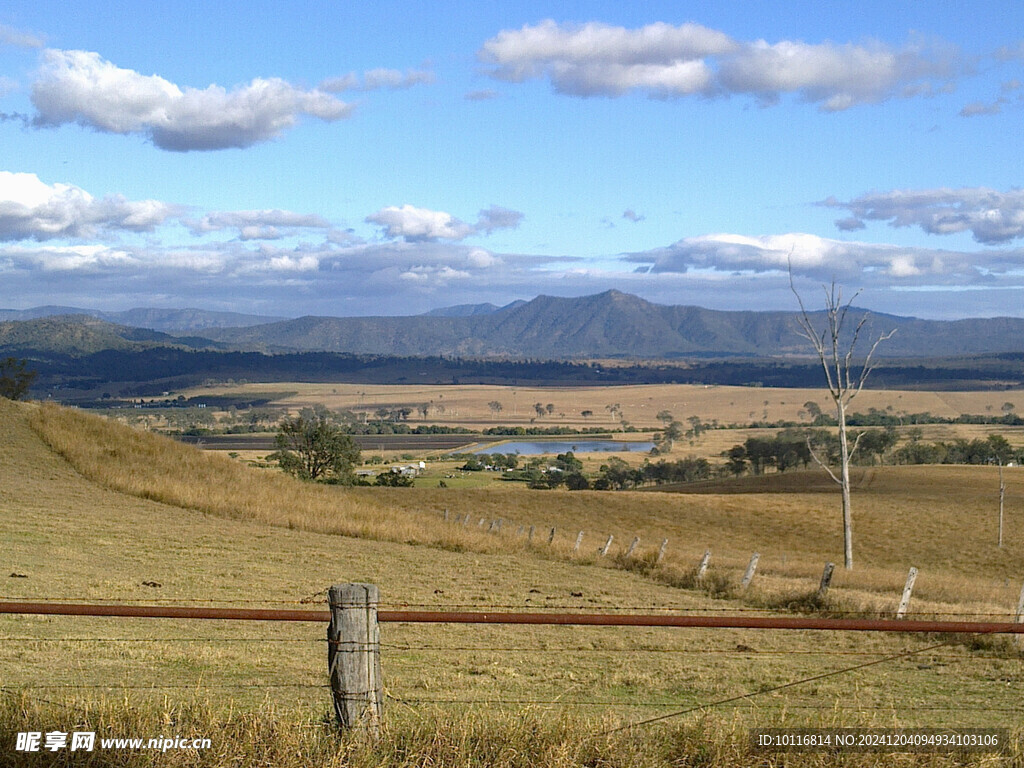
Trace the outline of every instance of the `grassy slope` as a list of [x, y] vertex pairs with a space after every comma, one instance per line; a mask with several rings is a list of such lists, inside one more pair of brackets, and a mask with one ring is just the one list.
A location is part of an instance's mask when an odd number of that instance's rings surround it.
[[[30, 407], [0, 401], [0, 461], [4, 478], [0, 499], [0, 540], [5, 541], [2, 566], [28, 577], [8, 579], [4, 597], [165, 600], [300, 600], [340, 580], [374, 580], [389, 602], [461, 605], [657, 606], [735, 608], [737, 603], [661, 586], [623, 571], [540, 559], [484, 536], [489, 552], [454, 552], [455, 545], [470, 547], [477, 539], [451, 540], [446, 550], [282, 528], [185, 509], [104, 488], [82, 476], [40, 442], [29, 426]], [[921, 648], [926, 641], [880, 636], [567, 628], [386, 627], [385, 672], [390, 696], [389, 713], [394, 726], [381, 754], [353, 758], [358, 762], [468, 764], [473, 752], [500, 751], [490, 763], [516, 764], [594, 762], [600, 755], [581, 748], [580, 732], [597, 727], [592, 718], [652, 715], [835, 669], [899, 650]], [[322, 627], [58, 618], [2, 617], [0, 621], [0, 679], [7, 686], [67, 683], [87, 686], [172, 684], [180, 688], [129, 691], [126, 699], [100, 688], [45, 691], [44, 698], [106, 699], [107, 728], [161, 729], [161, 713], [188, 701], [208, 702], [230, 752], [251, 737], [267, 739], [267, 754], [298, 744], [310, 754], [320, 748], [294, 731], [313, 711], [327, 710], [324, 690], [273, 686], [323, 684]], [[704, 748], [739, 766], [752, 757], [736, 745], [750, 724], [1014, 724], [1022, 662], [1014, 656], [954, 646], [780, 694], [762, 696], [673, 731], [647, 730], [609, 759], [610, 764], [658, 764]], [[427, 495], [360, 496], [356, 505], [341, 491], [333, 497], [337, 516], [380, 508], [389, 515], [412, 518], [438, 541], [454, 529], [402, 511], [406, 505], [436, 501]], [[222, 714], [232, 700], [248, 708], [265, 697], [282, 711], [278, 737], [252, 720]], [[605, 515], [607, 507], [575, 508], [577, 496], [540, 494], [551, 513]], [[123, 452], [117, 460], [126, 475], [171, 471], [154, 457], [137, 465]], [[535, 724], [541, 735], [489, 740], [487, 734], [514, 723]], [[3, 731], [27, 725], [35, 704], [0, 715]], [[507, 705], [471, 706], [468, 721], [455, 716], [467, 706], [427, 703], [454, 699], [509, 701]], [[639, 494], [606, 497], [651, 505], [632, 508], [633, 528], [657, 507]], [[222, 467], [204, 457], [190, 471], [215, 482]], [[504, 721], [495, 710], [522, 711], [522, 701], [558, 701], [571, 706], [538, 705]], [[473, 507], [489, 498], [471, 494], [460, 502]], [[508, 513], [513, 497], [493, 499]], [[108, 642], [77, 642], [71, 638], [110, 638]], [[568, 725], [551, 718], [567, 711]], [[186, 642], [185, 638], [213, 638], [213, 642]], [[664, 497], [663, 503], [681, 503], [681, 497]], [[186, 712], [176, 722], [197, 722]], [[535, 652], [544, 647], [573, 651]]]

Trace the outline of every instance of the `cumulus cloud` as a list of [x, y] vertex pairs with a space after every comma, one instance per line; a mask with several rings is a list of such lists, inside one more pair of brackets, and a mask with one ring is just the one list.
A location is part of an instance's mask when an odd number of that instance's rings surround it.
[[318, 89], [330, 93], [340, 93], [346, 91], [371, 91], [383, 89], [394, 90], [404, 90], [417, 85], [434, 83], [435, 77], [431, 70], [415, 69], [408, 69], [404, 71], [384, 68], [377, 68], [363, 72], [362, 77], [353, 72], [341, 76], [326, 79], [319, 84]]
[[303, 90], [277, 78], [257, 79], [231, 90], [213, 84], [204, 89], [182, 88], [157, 75], [146, 76], [132, 70], [117, 67], [94, 52], [47, 50], [30, 96], [38, 113], [33, 122], [38, 126], [54, 126], [74, 122], [106, 133], [146, 135], [158, 148], [173, 151], [214, 150], [245, 147], [273, 139], [296, 124], [298, 117], [305, 114], [329, 122], [350, 116], [352, 107], [320, 89]]
[[785, 94], [794, 94], [826, 111], [841, 111], [856, 105], [933, 92], [960, 74], [957, 52], [948, 46], [911, 44], [898, 48], [874, 41], [861, 44], [737, 41], [725, 33], [692, 23], [675, 26], [659, 22], [635, 30], [592, 22], [582, 25], [559, 24], [550, 20], [516, 30], [505, 30], [484, 43], [477, 56], [491, 66], [491, 76], [511, 83], [546, 77], [558, 93], [579, 96], [618, 96], [634, 90], [655, 98], [675, 98], [693, 95], [711, 96], [750, 95], [769, 105]]
[[645, 216], [637, 213], [637, 212], [630, 208], [625, 210], [622, 215], [622, 218], [632, 222], [637, 223], [641, 222], [645, 220]]
[[419, 208], [407, 204], [400, 207], [388, 206], [366, 217], [365, 221], [380, 226], [386, 238], [401, 238], [407, 241], [460, 240], [472, 234], [472, 227], [449, 214], [445, 212]]
[[177, 213], [177, 207], [155, 200], [130, 201], [119, 195], [97, 199], [81, 188], [68, 184], [46, 184], [34, 174], [0, 171], [0, 242], [29, 239], [40, 240], [92, 237], [117, 231], [149, 232]]
[[802, 233], [785, 234], [753, 237], [733, 234], [717, 234], [683, 239], [667, 247], [623, 256], [627, 262], [645, 265], [644, 271], [651, 274], [700, 272], [741, 273], [786, 272], [791, 264], [795, 275], [827, 281], [833, 279], [860, 284], [888, 285], [899, 281], [928, 284], [960, 285], [981, 281], [987, 273], [1007, 271], [1024, 266], [1020, 253], [999, 251], [977, 254], [833, 240]]
[[479, 212], [477, 222], [471, 225], [445, 212], [421, 208], [406, 204], [400, 207], [392, 206], [386, 207], [366, 217], [365, 221], [381, 227], [386, 238], [393, 239], [401, 238], [408, 242], [427, 242], [440, 240], [459, 241], [472, 235], [491, 234], [494, 230], [518, 227], [525, 216], [520, 212], [494, 205]]
[[848, 210], [854, 218], [841, 220], [848, 222], [871, 220], [886, 221], [893, 227], [919, 227], [927, 233], [944, 235], [970, 231], [976, 241], [985, 244], [1005, 243], [1024, 236], [1024, 190], [1018, 189], [1002, 192], [985, 188], [941, 188], [926, 190], [897, 190], [881, 193], [870, 193], [845, 202], [831, 197], [822, 202], [824, 206]]

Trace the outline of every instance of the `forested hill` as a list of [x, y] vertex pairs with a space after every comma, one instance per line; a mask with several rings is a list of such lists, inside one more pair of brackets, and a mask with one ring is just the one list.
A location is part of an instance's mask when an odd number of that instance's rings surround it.
[[[615, 290], [576, 299], [544, 296], [489, 312], [449, 316], [435, 314], [399, 317], [308, 317], [242, 328], [204, 330], [204, 336], [242, 348], [268, 350], [309, 350], [404, 356], [435, 355], [571, 359], [617, 357], [658, 359], [723, 356], [779, 356], [808, 353], [808, 343], [797, 335], [796, 312], [718, 311], [689, 306], [658, 305]], [[897, 334], [880, 348], [878, 354], [891, 357], [935, 357], [1024, 351], [1024, 320], [1015, 318], [975, 319], [955, 321], [935, 321], [871, 314], [864, 336], [874, 336], [898, 328]], [[863, 312], [852, 309], [847, 326], [852, 329]]]

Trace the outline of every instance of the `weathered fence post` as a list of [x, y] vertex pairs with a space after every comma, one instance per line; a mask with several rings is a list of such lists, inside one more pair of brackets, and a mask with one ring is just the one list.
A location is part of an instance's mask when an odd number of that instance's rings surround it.
[[696, 574], [697, 580], [701, 580], [704, 576], [707, 570], [711, 553], [710, 549], [707, 549], [704, 554], [698, 566]]
[[446, 523], [449, 519], [449, 511], [446, 507], [443, 512], [443, 518]]
[[667, 547], [668, 539], [664, 538], [660, 546], [656, 560], [656, 564], [660, 564], [664, 556]]
[[379, 628], [377, 618], [379, 591], [377, 585], [356, 583], [331, 586], [327, 592], [331, 615], [328, 631], [328, 662], [330, 682], [336, 716], [340, 727], [344, 730], [360, 729], [372, 737], [379, 735], [383, 711], [383, 688], [380, 659]]
[[528, 532], [528, 543], [532, 543], [535, 531], [535, 526], [531, 525]]
[[582, 540], [584, 536], [584, 531], [580, 530], [577, 536], [573, 549], [572, 548], [573, 554], [577, 552], [581, 544]]
[[599, 553], [602, 557], [606, 556], [609, 549], [612, 543], [614, 536], [610, 534], [607, 539], [605, 545], [600, 549]]
[[824, 600], [829, 590], [835, 566], [832, 562], [826, 562], [816, 596], [819, 601]]
[[626, 552], [625, 556], [627, 559], [631, 557], [636, 548], [640, 541], [639, 537], [634, 537], [631, 543]]
[[547, 543], [550, 545], [554, 542], [553, 541], [556, 531], [556, 527], [552, 527], [549, 534]]
[[899, 606], [896, 614], [896, 618], [900, 619], [905, 617], [907, 611], [918, 572], [915, 567], [911, 567], [909, 571]]
[[741, 590], [746, 590], [749, 586], [755, 574], [760, 555], [758, 552], [754, 552], [751, 557], [741, 582]]
[[488, 533], [492, 533], [496, 531], [497, 520], [492, 520], [489, 525], [488, 528]]
[[463, 525], [464, 527], [469, 525], [470, 519], [470, 515], [467, 511], [463, 519]]

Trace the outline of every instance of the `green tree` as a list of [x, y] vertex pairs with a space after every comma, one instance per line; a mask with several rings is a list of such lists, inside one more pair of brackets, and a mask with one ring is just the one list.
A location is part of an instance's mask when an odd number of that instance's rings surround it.
[[26, 395], [38, 372], [27, 369], [27, 361], [9, 357], [0, 362], [0, 396], [12, 400], [20, 400]]
[[413, 487], [414, 481], [412, 476], [404, 475], [399, 472], [387, 471], [389, 472], [383, 472], [377, 475], [375, 481], [375, 485], [379, 486], [394, 487]]
[[283, 470], [301, 479], [350, 485], [355, 481], [354, 467], [360, 460], [360, 453], [351, 436], [330, 422], [325, 414], [317, 414], [309, 409], [303, 409], [297, 417], [282, 420], [275, 438], [276, 452], [271, 456]]

